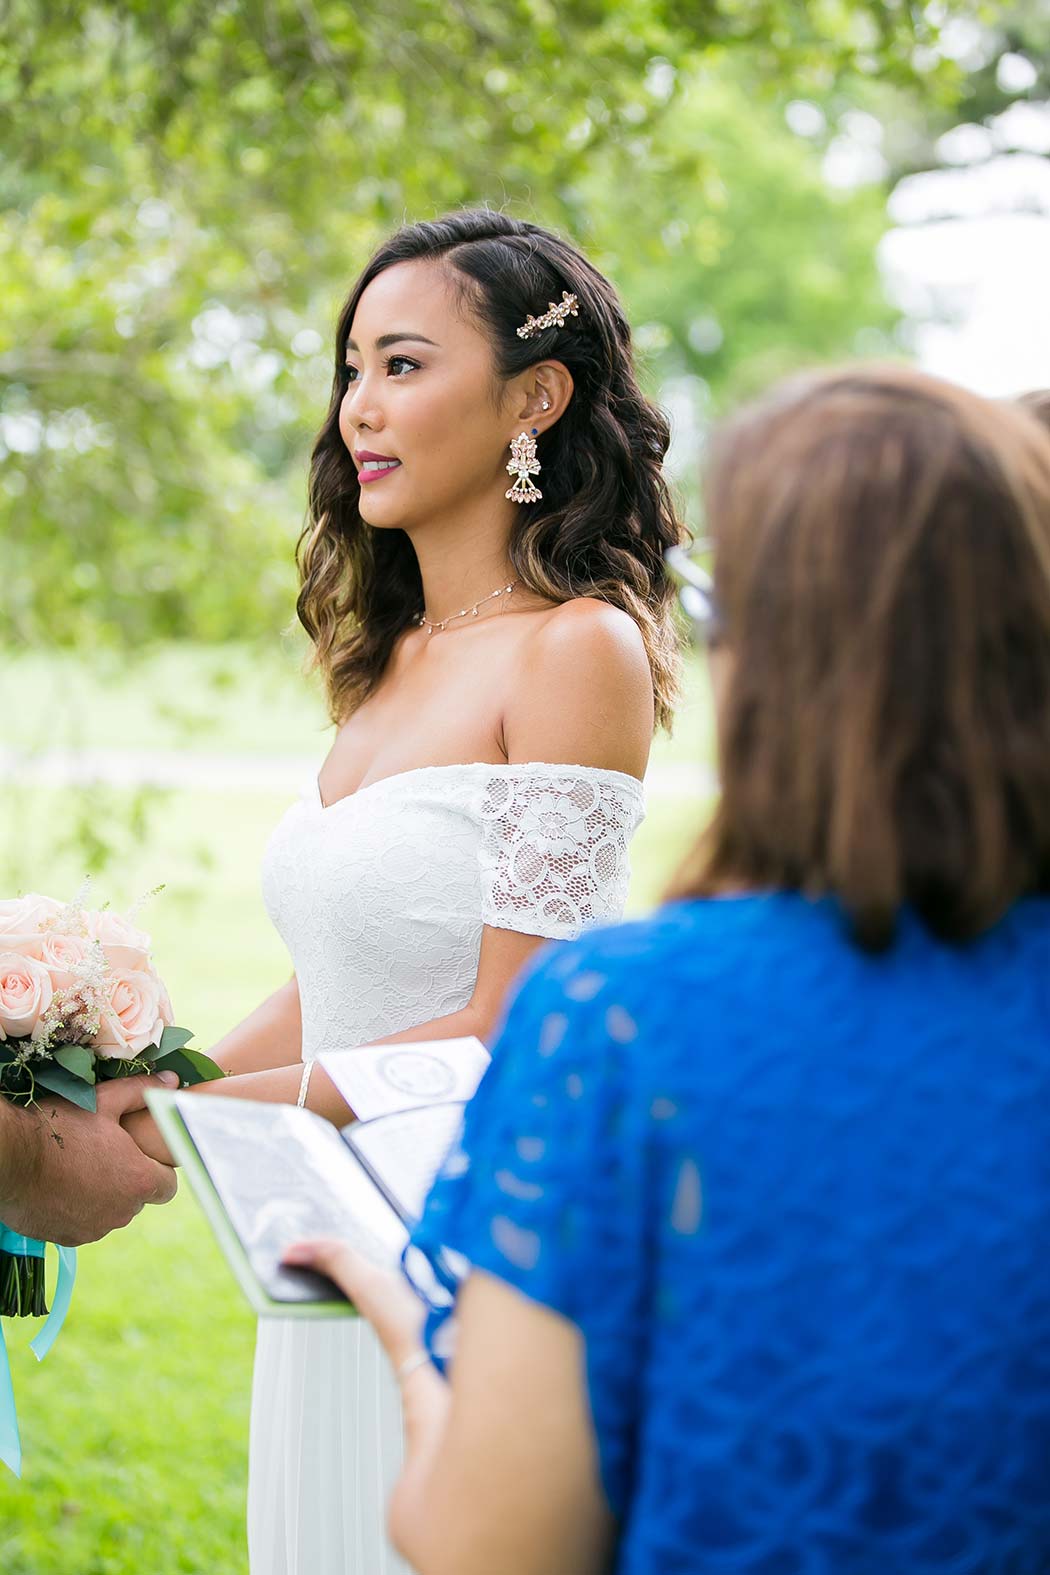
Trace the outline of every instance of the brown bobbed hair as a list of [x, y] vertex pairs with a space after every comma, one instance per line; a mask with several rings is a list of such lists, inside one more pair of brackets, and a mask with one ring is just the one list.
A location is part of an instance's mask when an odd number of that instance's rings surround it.
[[908, 904], [934, 934], [961, 943], [987, 929], [1022, 895], [1050, 891], [1050, 442], [1031, 415], [905, 368], [867, 366], [792, 379], [734, 419], [714, 442], [707, 482], [709, 529], [715, 548], [715, 585], [726, 632], [728, 662], [720, 708], [721, 796], [707, 833], [672, 896], [713, 895], [735, 889], [788, 889], [838, 898], [857, 944], [876, 951], [892, 942], [900, 908]]
[[1039, 389], [1030, 391], [1018, 397], [1017, 403], [1027, 410], [1039, 420], [1046, 430], [1050, 434], [1050, 389]]
[[[403, 228], [380, 247], [357, 280], [340, 315], [336, 334], [334, 379], [329, 410], [313, 451], [307, 519], [296, 551], [301, 581], [297, 612], [314, 645], [314, 658], [325, 679], [333, 720], [342, 721], [374, 691], [399, 636], [424, 611], [421, 578], [411, 541], [401, 529], [374, 530], [361, 519], [357, 473], [339, 431], [339, 411], [348, 383], [346, 343], [361, 294], [382, 271], [403, 261], [430, 260], [438, 263], [492, 342], [497, 384], [554, 355], [574, 378], [574, 394], [562, 418], [538, 439], [544, 499], [518, 508], [509, 550], [515, 576], [524, 587], [558, 604], [587, 595], [620, 607], [633, 617], [642, 634], [652, 673], [657, 723], [669, 726], [677, 689], [679, 658], [674, 591], [662, 554], [684, 536], [661, 469], [671, 435], [665, 418], [642, 394], [635, 375], [629, 326], [613, 286], [575, 248], [547, 230], [496, 211], [468, 210]], [[524, 341], [516, 333], [528, 315], [543, 312], [566, 291], [576, 294], [580, 310], [564, 329], [549, 328]]]

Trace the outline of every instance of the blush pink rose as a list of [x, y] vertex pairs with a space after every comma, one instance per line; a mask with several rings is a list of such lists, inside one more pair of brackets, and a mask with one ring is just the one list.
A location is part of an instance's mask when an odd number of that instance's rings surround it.
[[0, 952], [0, 1038], [29, 1037], [51, 1004], [54, 992], [49, 970], [38, 960], [10, 951]]
[[101, 943], [108, 964], [116, 970], [152, 971], [150, 960], [151, 938], [147, 933], [134, 926], [123, 916], [108, 909], [88, 913], [86, 917], [89, 937]]
[[70, 988], [80, 981], [75, 970], [91, 956], [91, 943], [80, 936], [54, 931], [45, 931], [39, 938], [39, 944], [32, 954], [48, 969], [55, 990]]
[[61, 911], [61, 904], [51, 898], [32, 892], [19, 898], [0, 900], [0, 939], [12, 935], [38, 931], [45, 920], [52, 918]]
[[121, 1058], [138, 1055], [151, 1046], [158, 1045], [165, 1026], [170, 1026], [173, 1020], [167, 993], [161, 981], [155, 974], [139, 969], [114, 968], [106, 979], [108, 1001], [102, 1012], [102, 1021], [92, 1046], [100, 1055]]
[[41, 961], [41, 952], [44, 933], [37, 931], [23, 933], [13, 933], [0, 936], [0, 946], [6, 952]]
[[61, 905], [49, 897], [33, 893], [19, 898], [0, 901], [0, 946], [6, 951], [13, 951], [20, 955], [38, 958], [43, 932], [41, 926], [61, 911]]

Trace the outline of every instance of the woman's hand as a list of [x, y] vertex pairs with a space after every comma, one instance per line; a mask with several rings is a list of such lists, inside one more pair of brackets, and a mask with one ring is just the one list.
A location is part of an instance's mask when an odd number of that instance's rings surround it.
[[287, 1249], [283, 1260], [286, 1265], [312, 1269], [327, 1276], [340, 1287], [360, 1313], [373, 1325], [395, 1371], [420, 1348], [425, 1309], [401, 1273], [381, 1268], [339, 1239], [322, 1238], [295, 1244]]
[[160, 1132], [153, 1117], [147, 1109], [134, 1110], [122, 1118], [121, 1125], [129, 1134], [142, 1152], [150, 1158], [166, 1166], [174, 1166], [176, 1162]]

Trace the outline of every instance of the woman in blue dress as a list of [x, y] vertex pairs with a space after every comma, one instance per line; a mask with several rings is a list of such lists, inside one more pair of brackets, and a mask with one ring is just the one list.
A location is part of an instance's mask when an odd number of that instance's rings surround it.
[[[792, 381], [743, 414], [716, 444], [707, 487], [721, 643], [714, 657], [722, 789], [713, 820], [671, 903], [655, 916], [543, 952], [512, 999], [488, 1072], [414, 1239], [432, 1257], [449, 1248], [466, 1258], [446, 1378], [427, 1357], [409, 1290], [332, 1243], [307, 1245], [296, 1258], [333, 1273], [377, 1326], [404, 1388], [408, 1457], [390, 1511], [394, 1538], [421, 1575], [722, 1575], [1046, 1575], [1050, 1554], [1050, 443], [1031, 416], [901, 368], [860, 368]], [[422, 1338], [438, 1351], [451, 1326], [432, 1314]]]

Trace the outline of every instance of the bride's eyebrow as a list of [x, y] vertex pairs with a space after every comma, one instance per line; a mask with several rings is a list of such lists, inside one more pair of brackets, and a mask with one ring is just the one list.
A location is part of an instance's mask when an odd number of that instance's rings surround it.
[[[397, 343], [406, 342], [422, 343], [437, 348], [441, 348], [435, 342], [420, 334], [409, 332], [396, 332], [386, 334], [376, 338], [374, 346], [376, 350], [383, 350]], [[348, 338], [346, 345], [347, 350], [358, 351], [358, 346], [353, 339]]]

